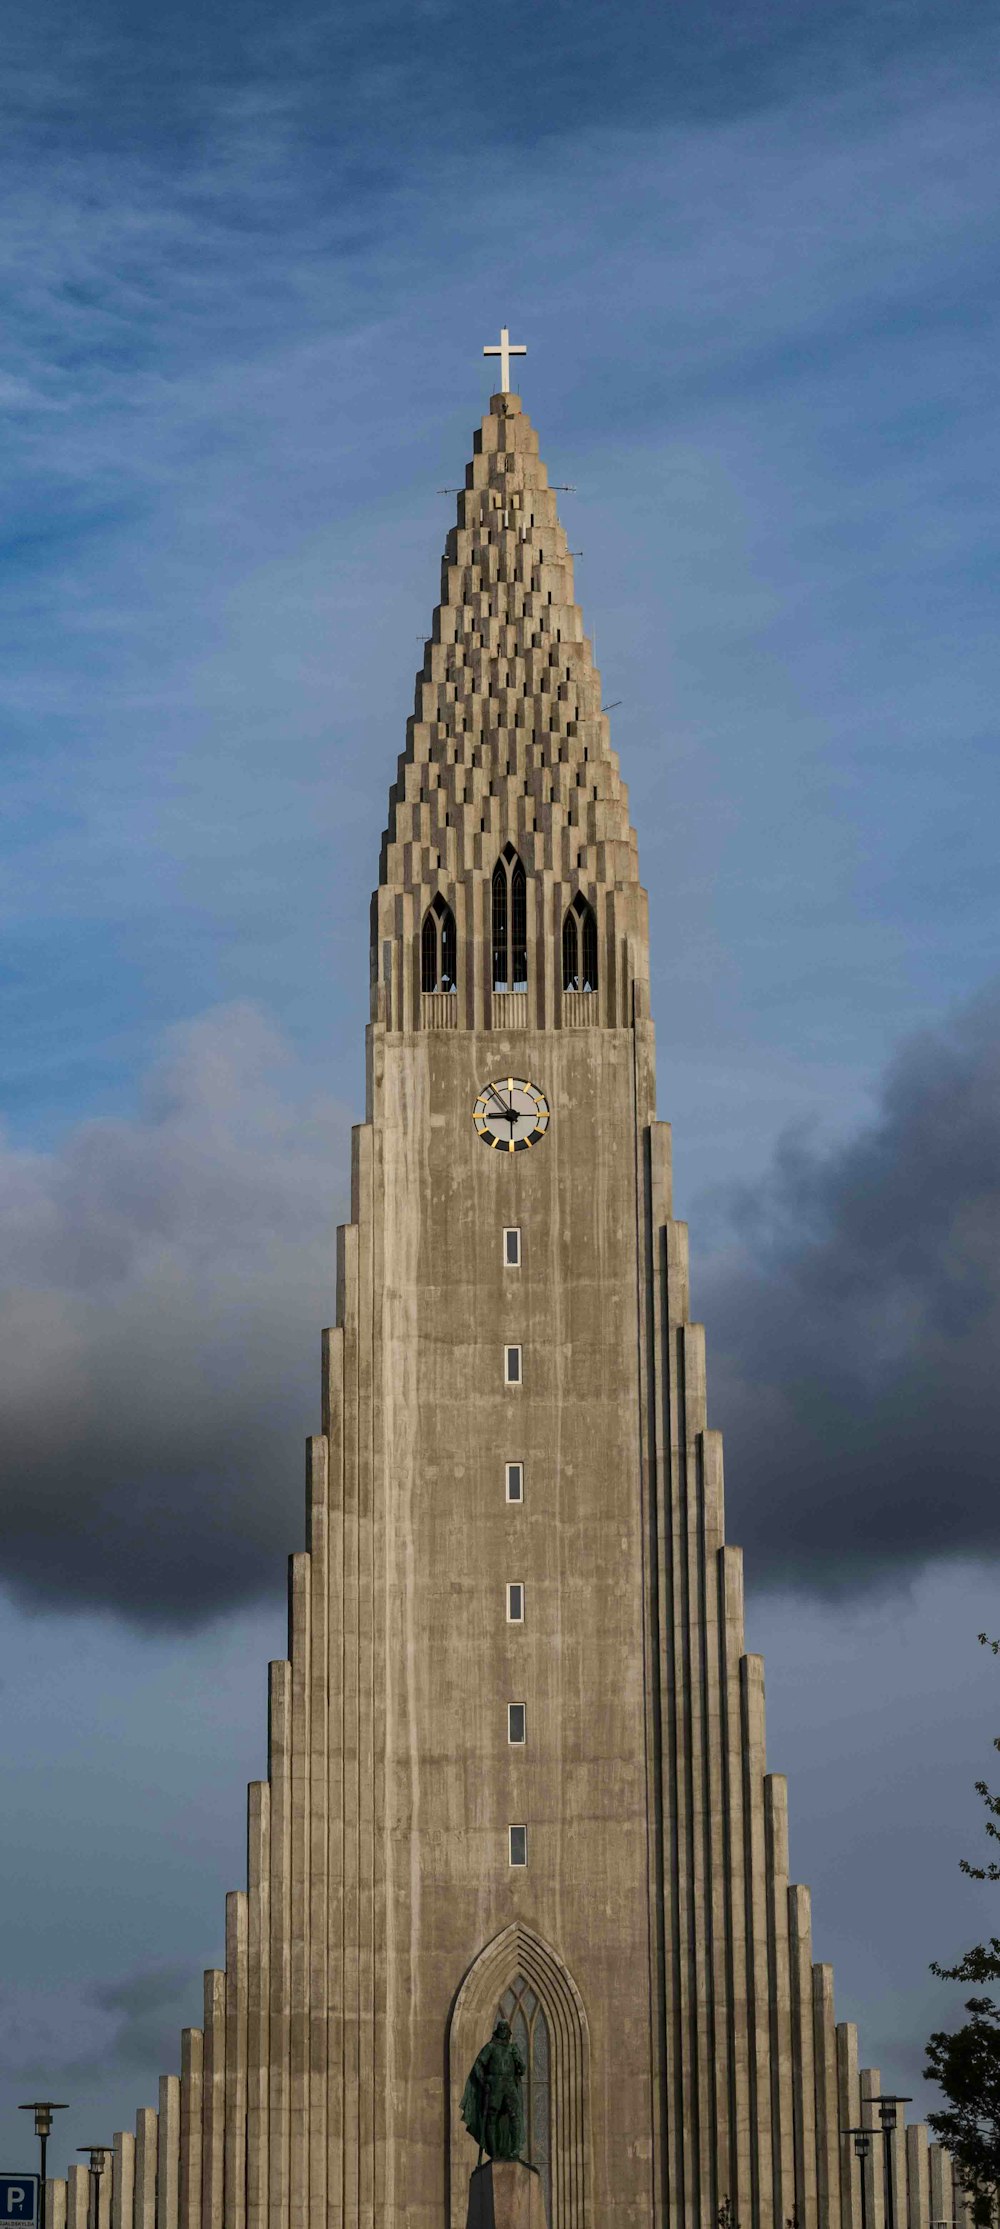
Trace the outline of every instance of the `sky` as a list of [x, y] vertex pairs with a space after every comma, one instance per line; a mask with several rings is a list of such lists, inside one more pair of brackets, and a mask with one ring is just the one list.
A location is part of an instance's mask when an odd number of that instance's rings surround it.
[[23, 2097], [64, 2096], [53, 2162], [133, 2121], [200, 2011], [200, 1970], [222, 1959], [223, 1893], [243, 1880], [244, 1782], [265, 1770], [265, 1661], [284, 1652], [285, 1554], [302, 1543], [301, 1438], [317, 1426], [319, 1330], [333, 1315], [333, 1229], [346, 1210], [349, 1124], [362, 1113], [368, 893], [452, 503], [492, 381], [480, 351], [504, 321], [529, 348], [519, 383], [562, 503], [650, 889], [660, 1111], [674, 1122], [677, 1211], [691, 1219], [694, 1305], [707, 1324], [710, 1415], [726, 1432], [729, 1534], [747, 1550], [749, 1644], [766, 1654], [770, 1766], [789, 1773], [793, 1871], [813, 1887], [814, 1955], [834, 1960], [838, 2015], [860, 2021], [863, 2059], [926, 2107], [922, 2043], [962, 2002], [927, 1970], [998, 1928], [995, 1895], [958, 1871], [984, 1852], [979, 1798], [1000, 1713], [997, 1665], [976, 1634], [999, 1631], [1000, 969], [997, 953], [996, 32], [988, 11], [965, 0], [651, 0], [333, 5], [9, 5], [0, 84], [0, 566], [0, 1207], [0, 1607], [5, 1801], [0, 2136], [10, 2168], [32, 2164]]

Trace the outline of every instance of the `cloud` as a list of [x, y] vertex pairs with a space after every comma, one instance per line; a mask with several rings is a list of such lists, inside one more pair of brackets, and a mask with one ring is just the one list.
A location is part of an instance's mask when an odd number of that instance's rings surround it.
[[198, 2009], [200, 1975], [186, 1965], [166, 1964], [95, 1984], [89, 1993], [95, 2007], [116, 2022], [104, 2052], [115, 2064], [157, 2073], [177, 2062], [179, 2027], [196, 2022], [192, 2004]]
[[700, 1275], [698, 1301], [708, 1325], [713, 1416], [727, 1434], [729, 1532], [746, 1548], [751, 1581], [833, 1593], [901, 1582], [931, 1560], [1000, 1555], [1000, 1369], [1000, 988], [992, 988], [940, 1029], [909, 1039], [887, 1068], [875, 1117], [849, 1141], [825, 1148], [801, 1128], [787, 1135], [763, 1184], [729, 1196], [737, 1241]]
[[189, 1966], [165, 1963], [103, 1982], [62, 1981], [57, 1987], [5, 1983], [0, 1991], [0, 2071], [12, 2082], [28, 2083], [57, 2074], [79, 2080], [120, 2068], [131, 2075], [155, 2077], [178, 2064], [180, 2027], [201, 2021], [201, 1974]]
[[318, 1415], [319, 1328], [333, 1313], [334, 1221], [346, 1162], [347, 1120], [335, 1104], [306, 1097], [289, 1051], [258, 1009], [238, 1004], [171, 1031], [134, 1119], [85, 1123], [50, 1155], [0, 1152], [0, 1210], [6, 1234], [5, 1290], [0, 1301], [0, 1398], [3, 1492], [0, 1507], [0, 1577], [22, 1602], [107, 1608], [142, 1626], [196, 1625], [282, 1585], [287, 1552], [301, 1535], [299, 1445]]

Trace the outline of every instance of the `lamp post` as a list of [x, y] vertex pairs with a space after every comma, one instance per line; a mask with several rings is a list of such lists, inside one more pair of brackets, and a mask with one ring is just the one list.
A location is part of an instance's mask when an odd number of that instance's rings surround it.
[[66, 2105], [53, 2101], [33, 2101], [22, 2105], [18, 2109], [33, 2112], [35, 2132], [40, 2142], [39, 2229], [46, 2229], [46, 2173], [47, 2143], [52, 2127], [52, 2116], [55, 2111], [68, 2109]]
[[870, 2156], [873, 2131], [867, 2127], [845, 2129], [842, 2134], [853, 2139], [855, 2154], [859, 2160], [860, 2174], [861, 2209], [861, 2229], [868, 2229], [866, 2178], [865, 2171], [866, 2162]]
[[77, 2147], [78, 2151], [85, 2152], [89, 2155], [90, 2191], [90, 2229], [99, 2229], [99, 2192], [100, 2180], [109, 2156], [109, 2147], [102, 2145], [85, 2145]]
[[899, 2105], [912, 2101], [909, 2097], [887, 2094], [871, 2100], [872, 2104], [878, 2104], [882, 2134], [885, 2142], [884, 2171], [886, 2206], [886, 2229], [895, 2229], [895, 2200], [892, 2161], [892, 2140], [897, 2124], [897, 2109]]

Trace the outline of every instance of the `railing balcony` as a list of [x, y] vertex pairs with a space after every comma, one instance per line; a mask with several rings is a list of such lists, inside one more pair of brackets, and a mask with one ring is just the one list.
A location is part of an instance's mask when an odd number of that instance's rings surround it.
[[528, 1027], [528, 995], [526, 990], [514, 991], [494, 991], [492, 999], [492, 1028], [500, 1030], [524, 1029]]
[[421, 1026], [425, 1029], [440, 1029], [457, 1027], [458, 1015], [458, 1002], [457, 991], [421, 993]]

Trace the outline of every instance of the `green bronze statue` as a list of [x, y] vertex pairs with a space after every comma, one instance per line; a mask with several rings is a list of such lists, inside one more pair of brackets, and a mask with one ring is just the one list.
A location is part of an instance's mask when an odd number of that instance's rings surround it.
[[520, 2158], [525, 2136], [525, 2125], [522, 2092], [525, 2063], [513, 2041], [509, 2023], [500, 2017], [496, 2023], [491, 2040], [481, 2050], [468, 2077], [461, 2103], [462, 2118], [470, 2135], [479, 2143], [479, 2161], [481, 2165], [484, 2150], [490, 2159], [513, 2160]]

